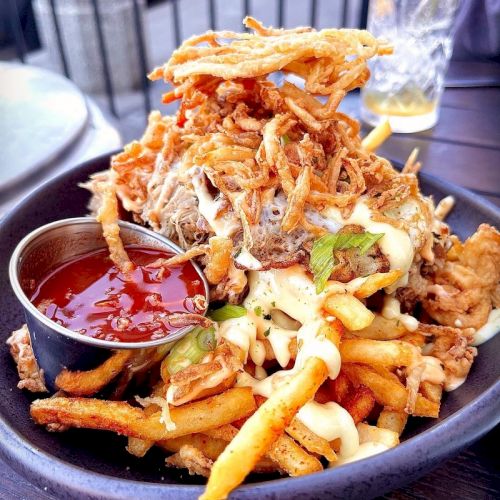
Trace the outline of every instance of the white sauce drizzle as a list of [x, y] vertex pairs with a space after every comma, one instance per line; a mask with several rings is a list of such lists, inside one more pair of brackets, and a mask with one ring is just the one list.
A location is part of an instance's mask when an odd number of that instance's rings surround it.
[[344, 457], [340, 457], [335, 461], [330, 463], [330, 467], [335, 467], [339, 466], [366, 458], [377, 454], [385, 451], [390, 448], [382, 443], [370, 441], [360, 444], [358, 450], [352, 455], [346, 458]]
[[255, 369], [255, 378], [258, 380], [262, 380], [268, 377], [266, 370], [262, 367], [260, 366], [256, 366]]
[[317, 435], [329, 441], [339, 438], [341, 442], [339, 456], [347, 458], [355, 454], [359, 447], [359, 435], [351, 415], [341, 406], [334, 402], [330, 402], [323, 404], [318, 403], [315, 401], [310, 401], [300, 409], [297, 414], [297, 418]]
[[220, 335], [226, 338], [240, 347], [245, 352], [250, 351], [252, 360], [258, 365], [263, 364], [258, 362], [261, 358], [259, 353], [256, 359], [253, 353], [254, 345], [258, 339], [267, 338], [281, 367], [287, 366], [290, 360], [289, 344], [292, 339], [299, 336], [297, 330], [284, 328], [270, 318], [273, 310], [280, 310], [301, 324], [312, 324], [322, 317], [321, 310], [324, 299], [330, 292], [345, 293], [352, 293], [362, 285], [366, 278], [358, 278], [346, 284], [335, 282], [329, 282], [324, 292], [317, 294], [314, 284], [302, 266], [296, 265], [285, 269], [275, 269], [257, 272], [253, 271], [248, 272], [249, 292], [243, 304], [248, 312], [245, 317], [234, 319], [221, 323]]
[[241, 250], [234, 260], [241, 266], [246, 269], [253, 270], [260, 270], [262, 267], [262, 263], [251, 254], [246, 248], [242, 248]]
[[455, 390], [461, 386], [465, 381], [467, 377], [459, 377], [449, 374], [446, 378], [445, 384], [444, 387], [445, 391], [450, 392]]
[[[314, 357], [322, 359], [328, 368], [329, 377], [335, 380], [340, 370], [341, 360], [338, 348], [321, 333], [321, 327], [324, 323], [321, 312], [322, 303], [328, 292], [317, 294], [312, 280], [301, 266], [293, 266], [289, 268], [258, 272], [249, 272], [249, 293], [244, 303], [248, 313], [244, 316], [221, 322], [218, 334], [237, 345], [249, 355], [256, 365], [255, 378], [246, 372], [238, 374], [236, 386], [252, 386], [253, 393], [269, 398], [278, 387], [304, 366], [307, 359]], [[359, 445], [359, 439], [357, 430], [350, 414], [340, 406], [332, 402], [324, 405], [311, 401], [300, 410], [297, 416], [307, 427], [317, 434], [330, 440], [341, 438], [341, 454], [346, 457], [356, 452]], [[260, 368], [265, 359], [265, 350], [259, 351], [262, 337], [268, 339], [281, 366], [285, 367], [290, 361], [289, 343], [292, 338], [297, 338], [298, 352], [294, 367], [290, 370], [281, 370], [269, 376]], [[270, 312], [275, 309], [280, 310], [303, 325], [298, 330], [282, 328], [273, 321]], [[330, 282], [326, 290], [333, 289], [344, 293], [361, 285], [364, 280], [357, 280], [353, 285]]]
[[406, 329], [411, 332], [417, 330], [419, 323], [417, 319], [407, 314], [402, 314], [400, 309], [401, 305], [399, 301], [392, 295], [386, 295], [384, 298], [384, 303], [382, 311], [382, 316], [387, 319], [395, 319], [400, 322]]
[[473, 345], [476, 346], [480, 345], [492, 338], [500, 331], [500, 309], [493, 309], [490, 313], [487, 322], [480, 328], [475, 332]]

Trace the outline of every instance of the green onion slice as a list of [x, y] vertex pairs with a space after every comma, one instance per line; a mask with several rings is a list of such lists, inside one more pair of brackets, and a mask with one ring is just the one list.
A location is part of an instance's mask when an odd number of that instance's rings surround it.
[[172, 375], [193, 364], [199, 363], [208, 352], [214, 350], [216, 346], [215, 328], [204, 329], [200, 327], [196, 327], [184, 337], [176, 343], [168, 355], [165, 360], [168, 372]]
[[285, 135], [281, 136], [281, 139], [280, 139], [282, 147], [283, 147], [291, 142], [291, 141], [288, 135], [284, 134]]
[[217, 342], [215, 335], [215, 330], [213, 327], [208, 329], [202, 329], [197, 336], [197, 343], [199, 348], [206, 352], [214, 350], [216, 346]]
[[238, 318], [246, 315], [247, 311], [244, 307], [230, 304], [227, 304], [222, 307], [218, 309], [211, 311], [209, 314], [212, 320], [219, 322], [234, 318]]
[[363, 233], [346, 233], [328, 234], [323, 236], [315, 241], [311, 253], [310, 263], [314, 276], [314, 280], [316, 287], [316, 293], [321, 293], [324, 289], [328, 279], [332, 272], [335, 265], [335, 261], [333, 251], [354, 248], [358, 248], [361, 255], [365, 254], [378, 240], [384, 236], [384, 233], [375, 234], [373, 233], [365, 232]]

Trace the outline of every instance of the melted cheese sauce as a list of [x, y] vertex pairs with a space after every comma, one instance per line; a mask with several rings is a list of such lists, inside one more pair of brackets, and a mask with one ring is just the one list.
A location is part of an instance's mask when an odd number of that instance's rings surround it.
[[258, 366], [262, 366], [265, 359], [265, 348], [262, 342], [257, 339], [257, 317], [249, 310], [246, 315], [239, 318], [232, 318], [221, 323], [218, 332], [219, 336], [228, 340], [240, 348], [245, 354], [245, 363], [249, 354], [252, 361]]
[[500, 309], [493, 309], [490, 314], [486, 323], [480, 328], [475, 332], [473, 345], [476, 346], [480, 345], [492, 338], [500, 331]]
[[394, 319], [401, 322], [401, 323], [408, 331], [412, 332], [417, 330], [419, 323], [417, 319], [407, 314], [402, 314], [400, 309], [401, 305], [399, 301], [392, 295], [386, 295], [384, 298], [384, 303], [383, 308], [381, 313], [384, 318], [389, 319]]
[[238, 255], [234, 259], [239, 265], [247, 269], [252, 270], [260, 270], [262, 267], [262, 263], [251, 254], [246, 248], [242, 248]]
[[450, 392], [457, 389], [458, 388], [465, 382], [466, 378], [467, 377], [457, 377], [453, 375], [447, 375], [444, 387], [445, 391]]
[[390, 448], [382, 443], [376, 442], [366, 442], [361, 444], [360, 444], [356, 452], [350, 456], [346, 458], [340, 457], [335, 461], [330, 463], [330, 467], [335, 467], [339, 466], [369, 457], [387, 450]]
[[[293, 374], [302, 368], [308, 358], [317, 357], [323, 360], [328, 368], [330, 378], [335, 380], [340, 370], [341, 360], [338, 348], [321, 333], [321, 327], [325, 321], [321, 312], [322, 304], [328, 292], [333, 289], [344, 293], [352, 288], [359, 287], [364, 280], [358, 280], [353, 284], [346, 285], [331, 283], [325, 292], [317, 295], [313, 281], [301, 266], [293, 266], [286, 269], [278, 269], [260, 272], [249, 272], [249, 293], [243, 304], [247, 310], [247, 314], [240, 318], [234, 318], [220, 323], [219, 335], [239, 346], [256, 365], [255, 378], [245, 372], [238, 374], [236, 386], [250, 386], [255, 394], [269, 398], [280, 384], [286, 384]], [[346, 457], [355, 453], [359, 445], [359, 437], [354, 423], [349, 413], [337, 404], [333, 403], [321, 404], [311, 401], [300, 410], [297, 416], [307, 427], [320, 436], [330, 440], [341, 438], [341, 454]], [[268, 376], [261, 367], [265, 359], [265, 351], [262, 341], [264, 337], [268, 339], [280, 365], [285, 368], [290, 360], [289, 344], [292, 338], [297, 338], [298, 352], [294, 367], [289, 370], [282, 370]], [[274, 310], [280, 310], [302, 325], [299, 329], [293, 328], [283, 328], [284, 322], [280, 322], [281, 326], [274, 322], [270, 313]]]
[[413, 260], [414, 256], [414, 247], [411, 239], [408, 233], [387, 223], [373, 221], [371, 217], [372, 213], [369, 207], [362, 200], [357, 202], [351, 216], [347, 219], [343, 219], [341, 213], [337, 208], [331, 207], [322, 212], [325, 216], [342, 226], [350, 224], [354, 224], [362, 226], [368, 231], [372, 233], [384, 233], [384, 235], [378, 242], [381, 250], [388, 259], [390, 263], [391, 269], [399, 269], [403, 272], [403, 276], [394, 284], [387, 288], [390, 293], [401, 286], [405, 286], [408, 281], [408, 271]]
[[272, 320], [271, 313], [275, 310], [282, 311], [302, 325], [315, 325], [318, 319], [322, 318], [321, 308], [326, 296], [333, 292], [340, 293], [353, 292], [361, 286], [367, 278], [358, 278], [346, 284], [335, 282], [329, 282], [324, 292], [317, 294], [314, 283], [303, 267], [297, 265], [284, 269], [275, 269], [259, 272], [252, 271], [248, 272], [249, 292], [243, 304], [248, 312], [246, 316], [221, 323], [221, 335], [237, 345], [245, 352], [250, 352], [251, 358], [255, 364], [260, 365], [259, 361], [260, 357], [255, 358], [252, 351], [261, 339], [267, 338], [281, 367], [287, 366], [290, 360], [289, 343], [294, 338], [300, 338], [297, 329], [286, 328]]
[[334, 402], [330, 402], [323, 404], [312, 401], [302, 407], [297, 414], [297, 418], [310, 429], [319, 436], [329, 441], [339, 438], [341, 442], [339, 456], [347, 458], [353, 456], [357, 451], [359, 447], [359, 435], [351, 415], [342, 407]]

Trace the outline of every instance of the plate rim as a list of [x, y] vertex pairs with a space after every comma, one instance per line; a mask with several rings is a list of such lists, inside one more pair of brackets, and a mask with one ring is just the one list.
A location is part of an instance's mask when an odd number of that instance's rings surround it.
[[[312, 492], [320, 488], [328, 488], [334, 473], [336, 482], [348, 484], [355, 476], [366, 473], [370, 467], [369, 478], [386, 472], [384, 465], [390, 456], [391, 461], [409, 467], [408, 473], [399, 483], [404, 484], [411, 480], [410, 474], [423, 459], [415, 458], [408, 463], [407, 457], [425, 455], [431, 447], [438, 450], [425, 468], [413, 473], [414, 477], [420, 476], [442, 460], [456, 453], [485, 434], [500, 422], [500, 379], [470, 402], [429, 429], [378, 455], [333, 469], [328, 469], [301, 477], [291, 478], [282, 478], [242, 485], [235, 491], [235, 495], [249, 498], [257, 493], [279, 495], [284, 494], [291, 499], [289, 488]], [[175, 494], [175, 498], [191, 498], [202, 493], [204, 486], [175, 483], [164, 483], [126, 479], [95, 472], [66, 461], [36, 447], [22, 434], [10, 426], [0, 412], [0, 455], [6, 464], [35, 484], [48, 484], [58, 493], [64, 492], [80, 498], [136, 498], [140, 494]], [[488, 212], [492, 218], [500, 220], [500, 208], [481, 196], [467, 189], [421, 171], [418, 177], [452, 195], [456, 194], [467, 199], [472, 205]], [[74, 173], [109, 159], [113, 153], [107, 153], [77, 165], [43, 183], [8, 211], [0, 220], [0, 228], [8, 223], [24, 205], [29, 203], [32, 197], [60, 182], [65, 177], [71, 177]], [[457, 425], [464, 426], [460, 433], [456, 432], [453, 439], [449, 439], [448, 428]], [[476, 415], [476, 420], [468, 419], [467, 415]], [[400, 162], [390, 161], [395, 166], [400, 166]]]

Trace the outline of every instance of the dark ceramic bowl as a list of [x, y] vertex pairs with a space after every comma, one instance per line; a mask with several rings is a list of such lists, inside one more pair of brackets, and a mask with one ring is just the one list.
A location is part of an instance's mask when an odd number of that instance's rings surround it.
[[[2, 321], [0, 341], [0, 362], [3, 368], [0, 374], [0, 451], [7, 463], [30, 480], [58, 498], [170, 498], [174, 499], [197, 498], [202, 491], [202, 481], [180, 471], [165, 469], [163, 454], [153, 449], [144, 459], [136, 459], [125, 451], [126, 438], [109, 433], [85, 430], [73, 430], [63, 433], [49, 433], [32, 422], [29, 415], [29, 404], [33, 397], [16, 389], [17, 374], [5, 343], [6, 337], [24, 321], [22, 308], [9, 287], [7, 269], [10, 256], [19, 240], [35, 228], [57, 219], [85, 215], [88, 193], [76, 186], [92, 173], [107, 168], [110, 158], [105, 156], [86, 163], [44, 185], [26, 199], [1, 222], [0, 229], [0, 311]], [[254, 498], [266, 499], [367, 498], [381, 494], [416, 479], [444, 460], [455, 454], [494, 427], [500, 419], [500, 365], [498, 361], [500, 335], [479, 347], [479, 355], [465, 384], [454, 392], [445, 395], [439, 420], [414, 418], [405, 432], [404, 441], [400, 446], [364, 460], [300, 478], [250, 477], [246, 484], [234, 492], [231, 498], [245, 499]], [[453, 194], [459, 202], [447, 221], [461, 238], [468, 237], [482, 221], [500, 226], [500, 211], [487, 201], [467, 191], [422, 174], [421, 183], [424, 193], [434, 195], [437, 201], [447, 194]]]

